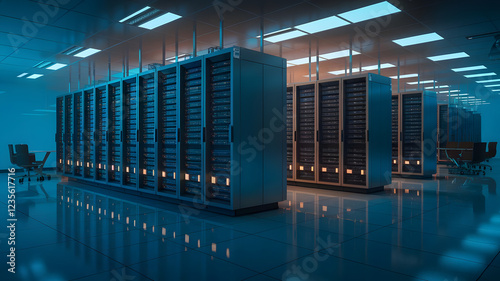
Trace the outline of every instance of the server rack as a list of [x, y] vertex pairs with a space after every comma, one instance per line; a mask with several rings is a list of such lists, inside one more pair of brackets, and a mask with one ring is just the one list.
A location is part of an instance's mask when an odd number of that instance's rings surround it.
[[121, 184], [122, 177], [121, 174], [122, 170], [121, 166], [122, 162], [122, 158], [121, 153], [122, 149], [121, 145], [123, 140], [122, 137], [122, 84], [121, 80], [108, 83], [108, 111], [109, 109], [108, 118], [108, 153], [109, 157], [107, 160], [108, 164], [108, 182], [114, 184]]
[[292, 153], [295, 162], [293, 178], [288, 177], [290, 183], [327, 187], [333, 185], [372, 191], [377, 190], [391, 182], [390, 142], [391, 132], [390, 122], [391, 118], [390, 100], [391, 96], [390, 92], [391, 83], [389, 78], [370, 74], [337, 79], [323, 80], [314, 82], [293, 84], [295, 101], [293, 107], [295, 117], [293, 131], [294, 149]]
[[448, 122], [449, 130], [449, 137], [448, 141], [453, 142], [459, 142], [458, 132], [460, 127], [461, 121], [460, 123], [458, 112], [459, 111], [456, 105], [450, 105], [448, 109], [449, 111], [449, 124]]
[[[84, 140], [84, 179], [100, 182], [135, 190], [136, 194], [147, 196], [165, 196], [191, 202], [195, 201], [233, 214], [253, 210], [273, 208], [286, 197], [286, 99], [286, 60], [254, 51], [234, 47], [146, 72], [83, 91], [84, 117], [83, 127], [88, 136]], [[325, 112], [330, 113], [330, 108], [325, 106]]]
[[287, 87], [286, 100], [286, 110], [287, 114], [286, 119], [286, 126], [287, 134], [286, 132], [287, 152], [287, 180], [295, 180], [294, 174], [295, 176], [294, 169], [295, 165], [294, 160], [294, 146], [295, 142], [294, 138], [295, 126], [294, 117], [295, 119], [294, 113], [295, 109], [294, 108], [294, 86], [290, 87]]
[[123, 174], [122, 182], [124, 187], [132, 189], [137, 189], [138, 180], [137, 179], [137, 168], [138, 134], [137, 118], [138, 110], [137, 87], [137, 76], [131, 76], [133, 77], [124, 78], [122, 83], [123, 101], [122, 105], [123, 115], [123, 134], [122, 153], [123, 167], [122, 176]]
[[473, 142], [481, 142], [481, 117], [480, 113], [473, 113], [473, 126], [472, 124], [473, 132]]
[[399, 174], [400, 172], [400, 161], [399, 157], [400, 153], [400, 148], [399, 144], [400, 138], [399, 126], [400, 128], [399, 119], [400, 121], [399, 114], [399, 94], [392, 94], [392, 107], [391, 111], [392, 115], [392, 173]]
[[95, 99], [95, 93], [94, 89], [87, 89], [83, 91], [84, 113], [84, 159], [83, 176], [84, 178], [93, 180], [95, 177], [94, 165], [95, 157]]
[[435, 93], [426, 91], [418, 91], [416, 92], [407, 92], [399, 94], [399, 121], [400, 119], [399, 134], [400, 137], [398, 145], [400, 148], [398, 173], [405, 176], [418, 176], [429, 177], [436, 172], [437, 134], [436, 135], [437, 113], [437, 102]]
[[139, 126], [138, 130], [139, 154], [139, 183], [138, 188], [142, 191], [154, 193], [157, 186], [155, 172], [157, 170], [156, 165], [156, 145], [157, 141], [156, 116], [157, 111], [156, 107], [157, 79], [155, 79], [156, 72], [153, 70], [138, 75], [139, 87], [139, 103], [138, 120]]
[[73, 125], [74, 125], [73, 119], [74, 115], [73, 107], [74, 105], [73, 100], [73, 96], [74, 95], [70, 94], [65, 96], [64, 109], [64, 156], [65, 160], [64, 165], [64, 174], [73, 174], [73, 145], [74, 129]]
[[64, 169], [64, 112], [64, 97], [58, 97], [56, 100], [56, 133], [55, 137], [56, 145], [56, 156], [57, 160], [56, 167], [57, 171], [62, 173]]
[[75, 129], [74, 138], [74, 175], [79, 177], [83, 176], [84, 148], [84, 101], [83, 92], [79, 91], [74, 93], [74, 131]]
[[178, 116], [179, 95], [178, 66], [176, 64], [164, 67], [158, 70], [158, 79], [159, 83], [158, 96], [158, 134], [160, 137], [158, 144], [159, 157], [158, 164], [158, 170], [162, 172], [158, 174], [159, 181], [158, 194], [174, 197], [178, 197], [179, 170], [178, 169], [180, 161], [177, 155], [179, 155], [179, 148], [178, 143], [180, 140], [178, 133], [180, 134]]
[[438, 124], [437, 122], [438, 130], [438, 137], [437, 141], [438, 153], [438, 162], [444, 161], [448, 161], [444, 148], [446, 148], [448, 142], [449, 136], [449, 112], [447, 104], [439, 104], [438, 107]]
[[107, 85], [102, 85], [95, 88], [96, 112], [95, 120], [96, 124], [94, 133], [95, 145], [95, 170], [96, 180], [106, 182], [107, 180], [108, 148], [107, 150], [108, 134], [108, 98]]

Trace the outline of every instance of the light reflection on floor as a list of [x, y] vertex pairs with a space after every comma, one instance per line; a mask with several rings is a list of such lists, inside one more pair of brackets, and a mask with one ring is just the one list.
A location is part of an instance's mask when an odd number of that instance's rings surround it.
[[[235, 218], [177, 205], [167, 204], [106, 191], [99, 192], [66, 184], [57, 185], [59, 179], [17, 186], [16, 275], [1, 270], [0, 280], [270, 280], [477, 280], [497, 280], [500, 269], [500, 200], [495, 187], [500, 175], [495, 170], [484, 176], [447, 176], [444, 168], [436, 179], [416, 179], [394, 178], [393, 183], [382, 192], [374, 194], [357, 194], [289, 186], [288, 199], [280, 203], [277, 210]], [[7, 252], [7, 231], [2, 227], [0, 231], [0, 249], [5, 265]], [[6, 210], [7, 195], [5, 187], [0, 193], [0, 207]], [[0, 219], [6, 223], [7, 211], [1, 211]], [[6, 182], [6, 174], [1, 174], [2, 181]]]

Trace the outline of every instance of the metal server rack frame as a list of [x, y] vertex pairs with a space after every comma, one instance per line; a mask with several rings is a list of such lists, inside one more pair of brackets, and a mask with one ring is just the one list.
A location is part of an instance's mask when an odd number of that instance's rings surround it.
[[295, 132], [296, 128], [295, 127], [295, 88], [293, 84], [288, 84], [286, 92], [286, 127], [287, 133], [286, 137], [287, 147], [287, 161], [286, 165], [287, 175], [287, 180], [295, 181], [295, 169], [296, 165], [294, 156], [295, 148], [296, 137]]
[[108, 181], [107, 179], [108, 184], [118, 186], [122, 185], [123, 162], [122, 153], [123, 149], [122, 145], [123, 141], [123, 112], [122, 108], [123, 104], [123, 92], [122, 79], [107, 82], [108, 90], [108, 143], [107, 141], [108, 157], [107, 161], [108, 165], [107, 173]]
[[74, 98], [73, 94], [67, 94], [64, 98], [64, 132], [63, 136], [64, 140], [64, 160], [65, 158], [64, 165], [64, 174], [69, 175], [73, 175], [74, 173], [73, 165], [74, 145]]
[[56, 145], [56, 168], [57, 172], [62, 173], [64, 168], [64, 111], [64, 96], [56, 97], [56, 133], [55, 137]]
[[400, 95], [395, 92], [392, 96], [391, 106], [392, 106], [391, 112], [392, 114], [392, 164], [391, 162], [392, 168], [392, 173], [397, 174], [401, 173], [400, 165], [401, 161], [401, 149], [400, 142], [401, 138], [400, 127], [401, 127], [400, 120]]
[[439, 104], [437, 111], [437, 119], [438, 117], [437, 126], [438, 130], [437, 137], [437, 148], [438, 146], [437, 159], [438, 163], [441, 162], [448, 162], [444, 148], [446, 148], [447, 144], [449, 140], [449, 109], [447, 104]]
[[[435, 92], [426, 91], [400, 92], [400, 104], [399, 102], [400, 114], [399, 116], [400, 120], [400, 140], [399, 145], [401, 148], [401, 152], [400, 165], [399, 169], [402, 176], [413, 176], [430, 177], [436, 172], [437, 146], [437, 134], [436, 130], [437, 118], [437, 101]], [[418, 160], [405, 158], [404, 154], [405, 146], [404, 140], [405, 138], [405, 130], [404, 126], [405, 114], [407, 114], [403, 107], [406, 97], [415, 96], [420, 97], [420, 127], [421, 132], [418, 140], [413, 140], [420, 144], [418, 145], [420, 150]], [[418, 166], [419, 170], [413, 169], [414, 165]], [[410, 169], [405, 171], [405, 165]]]
[[84, 139], [84, 97], [82, 91], [74, 92], [74, 136], [73, 140], [74, 144], [74, 153], [73, 151], [74, 159], [74, 176], [79, 177], [83, 177], [83, 169], [84, 163], [83, 159], [84, 157], [84, 146], [85, 148]]

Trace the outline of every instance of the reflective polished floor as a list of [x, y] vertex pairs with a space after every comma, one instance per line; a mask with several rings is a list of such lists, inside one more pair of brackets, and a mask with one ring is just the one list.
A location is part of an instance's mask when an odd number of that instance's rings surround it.
[[[500, 168], [483, 176], [448, 176], [445, 169], [441, 168], [438, 178], [422, 180], [397, 178], [382, 192], [370, 195], [294, 187], [289, 187], [287, 200], [280, 203], [277, 210], [239, 217], [230, 217], [184, 206], [170, 204], [113, 192], [77, 187], [70, 183], [58, 183], [60, 179], [16, 185], [17, 213], [16, 236], [16, 274], [7, 273], [8, 235], [5, 225], [0, 227], [0, 251], [2, 258], [1, 280], [216, 280], [496, 280], [500, 280], [500, 199], [495, 183], [500, 180]], [[0, 189], [0, 220], [7, 226], [7, 174], [0, 174], [4, 187]], [[499, 160], [492, 164], [498, 167]]]

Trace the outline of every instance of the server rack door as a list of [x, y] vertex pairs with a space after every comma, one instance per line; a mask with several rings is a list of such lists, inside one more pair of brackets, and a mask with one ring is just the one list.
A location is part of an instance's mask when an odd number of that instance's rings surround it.
[[318, 129], [316, 138], [318, 145], [318, 163], [317, 167], [318, 177], [318, 181], [322, 183], [340, 184], [340, 80], [333, 80], [335, 81], [318, 82], [317, 86], [318, 94]]
[[156, 148], [157, 134], [155, 112], [155, 99], [157, 88], [157, 81], [155, 82], [155, 71], [139, 75], [139, 114], [138, 118], [139, 130], [139, 190], [151, 192], [155, 192], [156, 182], [155, 169], [156, 171]]
[[232, 127], [232, 90], [231, 53], [226, 53], [221, 55], [207, 58], [205, 61], [206, 80], [205, 113], [206, 135], [205, 149], [206, 153], [206, 177], [205, 182], [206, 188], [205, 192], [206, 200], [227, 205], [231, 205], [232, 190], [231, 181], [231, 175]]
[[71, 94], [65, 96], [64, 109], [64, 132], [65, 144], [64, 148], [65, 154], [64, 173], [71, 175], [73, 174], [73, 138], [74, 134], [73, 125], [74, 125], [73, 121], [73, 95]]
[[75, 102], [74, 111], [75, 115], [74, 122], [75, 126], [74, 149], [74, 164], [75, 176], [83, 177], [84, 149], [84, 111], [83, 92], [76, 92], [74, 95], [74, 104]]
[[56, 100], [56, 137], [55, 135], [56, 143], [56, 152], [57, 162], [56, 167], [58, 172], [63, 172], [64, 168], [64, 137], [63, 139], [64, 133], [64, 97], [58, 97]]
[[181, 108], [180, 112], [181, 122], [180, 126], [181, 130], [180, 175], [180, 196], [186, 198], [199, 198], [203, 199], [203, 187], [202, 183], [203, 159], [202, 143], [205, 142], [206, 134], [203, 126], [202, 111], [203, 98], [202, 95], [202, 61], [198, 59], [187, 63], [181, 64], [179, 72], [180, 78], [180, 86]]
[[93, 179], [95, 178], [94, 168], [95, 154], [95, 96], [94, 89], [84, 90], [84, 165], [83, 174], [84, 178]]
[[450, 106], [448, 110], [449, 110], [449, 140], [447, 141], [454, 142], [459, 142], [457, 134], [459, 126], [458, 117], [458, 109], [454, 106]]
[[178, 163], [178, 134], [179, 130], [178, 119], [178, 82], [177, 67], [176, 66], [158, 71], [159, 88], [158, 93], [158, 100], [159, 118], [158, 122], [159, 148], [159, 164], [158, 169], [159, 185], [158, 190], [159, 194], [167, 194], [176, 197], [178, 196], [178, 184], [179, 180]]
[[294, 95], [293, 91], [294, 87], [292, 86], [287, 88], [286, 97], [286, 113], [287, 111], [286, 120], [286, 130], [287, 128], [286, 134], [287, 168], [286, 167], [287, 173], [287, 180], [295, 180], [294, 173], [294, 131], [295, 133], [294, 126]]
[[107, 148], [108, 134], [108, 115], [107, 85], [95, 88], [96, 108], [96, 129], [95, 134], [96, 168], [96, 180], [101, 181], [107, 181], [107, 170], [108, 152]]
[[121, 173], [122, 171], [121, 166], [122, 160], [121, 162], [122, 124], [122, 97], [121, 80], [108, 84], [109, 105], [108, 123], [109, 121], [108, 134], [108, 151], [109, 156], [108, 161], [109, 161], [108, 168], [108, 182], [116, 184], [121, 184]]
[[438, 159], [439, 161], [443, 161], [447, 160], [446, 154], [444, 148], [446, 148], [448, 140], [448, 134], [449, 130], [448, 125], [449, 125], [448, 114], [448, 105], [439, 105], [438, 110], [439, 110], [438, 115], [438, 148], [440, 148], [438, 151]]
[[368, 97], [366, 77], [355, 78], [342, 80], [343, 84], [343, 167], [342, 171], [343, 175], [343, 184], [348, 185], [366, 187], [367, 183], [367, 123]]
[[392, 116], [392, 137], [391, 135], [392, 141], [392, 173], [396, 174], [400, 173], [400, 132], [399, 127], [400, 129], [399, 120], [400, 122], [399, 113], [399, 96], [400, 95], [396, 94], [392, 96], [391, 112]]
[[123, 80], [122, 84], [123, 100], [122, 106], [123, 112], [123, 131], [122, 135], [123, 143], [122, 145], [123, 149], [122, 151], [123, 169], [122, 173], [123, 177], [122, 181], [124, 186], [133, 189], [137, 189], [138, 162], [137, 155], [138, 134], [137, 117], [138, 104], [137, 93], [137, 77], [132, 77]]
[[402, 103], [402, 128], [401, 126], [402, 134], [402, 173], [422, 174], [422, 160], [423, 128], [423, 97], [422, 93], [406, 93], [401, 95]]
[[301, 181], [315, 182], [315, 166], [316, 162], [315, 151], [316, 150], [315, 143], [316, 128], [315, 115], [315, 84], [310, 84], [300, 85], [296, 86], [296, 136], [296, 180]]

